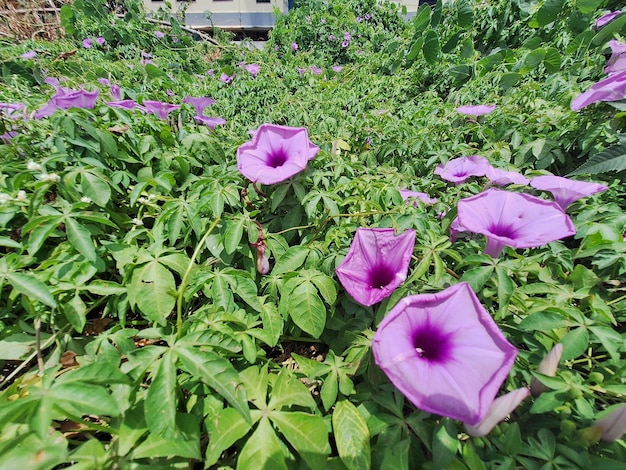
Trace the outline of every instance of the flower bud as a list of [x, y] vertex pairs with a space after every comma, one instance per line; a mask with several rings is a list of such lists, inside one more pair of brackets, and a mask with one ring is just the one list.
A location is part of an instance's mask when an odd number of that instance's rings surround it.
[[620, 438], [626, 431], [626, 403], [613, 407], [612, 411], [611, 411], [595, 422], [592, 428], [602, 432], [601, 437], [602, 441], [614, 441]]
[[464, 423], [465, 430], [470, 436], [477, 437], [481, 437], [487, 435], [498, 423], [506, 418], [514, 409], [518, 407], [521, 402], [530, 395], [528, 388], [523, 387], [496, 398], [491, 405], [485, 417], [481, 422], [474, 426]]
[[[563, 350], [563, 346], [561, 343], [557, 343], [548, 353], [540, 363], [537, 370], [541, 374], [549, 376], [554, 376], [558, 367]], [[533, 376], [530, 386], [530, 390], [533, 397], [536, 397], [549, 389]]]

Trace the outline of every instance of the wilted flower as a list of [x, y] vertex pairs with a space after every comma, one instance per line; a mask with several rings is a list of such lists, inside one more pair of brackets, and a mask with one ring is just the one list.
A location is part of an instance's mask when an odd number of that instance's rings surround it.
[[12, 138], [13, 138], [19, 134], [15, 131], [8, 131], [0, 135], [0, 141], [1, 141], [8, 144]]
[[261, 66], [255, 63], [253, 64], [247, 64], [245, 67], [246, 70], [254, 77], [256, 77], [260, 71]]
[[530, 395], [528, 388], [523, 387], [503, 395], [495, 399], [489, 408], [484, 419], [474, 426], [465, 423], [464, 427], [468, 435], [475, 437], [481, 437], [487, 435], [498, 423], [506, 418], [514, 409], [518, 407], [520, 403]]
[[[427, 193], [408, 190], [399, 190], [401, 197], [406, 201], [412, 199], [417, 199], [421, 200], [425, 204], [433, 204], [437, 202], [437, 198], [431, 198]], [[415, 202], [414, 205], [417, 206], [417, 202]]]
[[235, 76], [230, 76], [225, 73], [221, 73], [219, 80], [227, 84], [231, 82], [234, 77]]
[[216, 101], [209, 97], [197, 97], [187, 96], [183, 99], [183, 103], [188, 103], [192, 105], [196, 111], [196, 115], [201, 116], [207, 106], [213, 105]]
[[471, 155], [458, 158], [448, 161], [445, 165], [441, 164], [435, 169], [434, 174], [439, 175], [441, 178], [454, 183], [458, 185], [463, 182], [468, 178], [472, 176], [485, 176], [487, 171], [490, 166], [488, 160], [481, 156], [477, 155]]
[[298, 74], [299, 72], [300, 77], [303, 77], [304, 73], [308, 70], [305, 68], [297, 68]]
[[133, 218], [131, 221], [133, 225], [138, 226], [143, 226], [144, 224], [142, 220], [138, 218]]
[[226, 123], [226, 120], [220, 117], [210, 117], [202, 115], [196, 115], [194, 118], [198, 124], [203, 124], [213, 130], [217, 125], [222, 125]]
[[354, 300], [360, 304], [366, 306], [372, 305], [391, 295], [396, 288], [406, 280], [410, 261], [415, 243], [415, 230], [408, 230], [396, 236], [393, 228], [358, 228], [347, 255], [343, 261], [335, 271], [341, 283]]
[[495, 103], [494, 105], [469, 105], [457, 107], [456, 110], [458, 112], [465, 115], [470, 115], [478, 117], [479, 116], [488, 114], [494, 111], [496, 107]]
[[19, 112], [26, 109], [24, 103], [12, 103], [0, 102], [0, 115], [1, 115], [9, 119], [17, 119], [22, 117], [22, 113]]
[[27, 195], [26, 191], [22, 190], [19, 190], [16, 195], [16, 200], [23, 202], [27, 200]]
[[176, 105], [164, 102], [149, 100], [143, 100], [143, 108], [165, 120], [167, 119], [169, 113], [172, 111], [180, 108], [180, 105]]
[[30, 59], [34, 58], [37, 54], [36, 51], [32, 50], [27, 52], [26, 52], [21, 55], [21, 58]]
[[118, 85], [114, 84], [110, 86], [110, 94], [114, 99], [118, 101], [122, 99], [121, 89]]
[[334, 41], [336, 40], [336, 36], [332, 34], [331, 35], [330, 34], [328, 38], [330, 41]]
[[570, 107], [572, 111], [577, 111], [591, 104], [603, 101], [617, 101], [626, 98], [626, 69], [624, 71], [613, 73], [606, 78], [599, 81], [594, 84], [586, 91], [580, 94], [572, 100]]
[[81, 196], [80, 202], [85, 203], [90, 203], [92, 202], [91, 198], [84, 196], [82, 198]]
[[91, 39], [87, 38], [85, 38], [82, 42], [83, 47], [88, 49], [93, 47], [93, 42]]
[[[561, 343], [557, 343], [548, 353], [540, 363], [537, 369], [538, 373], [548, 376], [554, 376], [558, 367], [563, 351], [563, 346]], [[535, 398], [549, 389], [536, 378], [534, 376], [531, 380], [530, 391]]]
[[487, 243], [484, 252], [494, 258], [499, 256], [504, 247], [527, 248], [540, 246], [575, 234], [575, 227], [571, 220], [560, 208], [556, 203], [538, 198], [530, 195], [494, 189], [490, 189], [476, 195], [459, 201], [457, 209], [458, 215], [458, 229], [486, 235]]
[[595, 25], [595, 29], [599, 29], [603, 27], [610, 22], [614, 20], [617, 16], [621, 14], [622, 12], [621, 10], [617, 10], [619, 11], [610, 12], [602, 16], [596, 20]]
[[606, 414], [595, 422], [592, 427], [602, 432], [601, 439], [604, 441], [614, 441], [620, 438], [626, 431], [626, 403], [614, 407]]
[[609, 188], [603, 184], [572, 180], [567, 178], [553, 175], [544, 175], [535, 177], [530, 182], [531, 187], [552, 193], [556, 203], [564, 210], [572, 203], [577, 200], [594, 194], [605, 191]]
[[350, 33], [348, 32], [344, 32], [344, 40], [349, 41], [353, 38], [352, 37]]
[[611, 49], [612, 53], [611, 57], [610, 57], [604, 70], [605, 73], [610, 74], [620, 72], [626, 70], [626, 44], [617, 41], [613, 39], [608, 42], [608, 44]]
[[274, 184], [285, 180], [305, 169], [309, 160], [315, 157], [320, 149], [309, 140], [306, 128], [298, 128], [265, 123], [261, 125], [253, 134], [252, 140], [241, 145], [237, 151], [237, 163], [239, 171], [252, 182], [258, 182], [264, 184]]
[[424, 411], [456, 419], [473, 426], [485, 419], [496, 394], [512, 368], [517, 352], [516, 348], [507, 341], [490, 315], [480, 303], [468, 283], [462, 282], [435, 294], [422, 294], [405, 297], [388, 313], [379, 326], [373, 340], [372, 350], [377, 364], [392, 382], [415, 406]]
[[519, 172], [503, 170], [498, 168], [495, 168], [490, 165], [487, 169], [485, 176], [489, 179], [491, 183], [500, 186], [505, 186], [510, 184], [529, 185], [530, 180], [519, 173]]

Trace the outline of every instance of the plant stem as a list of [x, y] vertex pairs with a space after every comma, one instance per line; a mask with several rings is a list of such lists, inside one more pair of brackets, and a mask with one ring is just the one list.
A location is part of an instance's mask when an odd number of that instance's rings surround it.
[[182, 278], [178, 291], [176, 306], [177, 308], [177, 338], [179, 338], [182, 333], [182, 308], [183, 296], [188, 280], [190, 274], [196, 259], [209, 236], [218, 224], [220, 220], [219, 216], [211, 225], [198, 243], [190, 260], [186, 270]]
[[34, 324], [35, 332], [36, 350], [37, 362], [40, 373], [43, 375], [44, 371], [44, 365], [41, 346], [41, 317], [37, 317]]

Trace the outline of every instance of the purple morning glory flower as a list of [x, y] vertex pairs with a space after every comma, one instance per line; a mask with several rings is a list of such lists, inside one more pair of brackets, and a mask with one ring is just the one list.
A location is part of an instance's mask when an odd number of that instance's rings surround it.
[[331, 67], [333, 71], [337, 73], [342, 72], [340, 71], [344, 68], [343, 67], [339, 65], [336, 65]]
[[95, 40], [95, 42], [99, 45], [103, 45], [107, 42], [106, 41], [104, 37], [97, 37]]
[[497, 105], [467, 105], [465, 106], [456, 107], [456, 111], [460, 113], [465, 115], [469, 115], [477, 117], [479, 116], [488, 114], [494, 111]]
[[187, 103], [191, 104], [194, 108], [197, 116], [202, 116], [205, 108], [213, 104], [217, 101], [209, 97], [197, 97], [187, 96], [183, 99], [183, 103]]
[[230, 76], [225, 73], [221, 73], [219, 80], [227, 84], [231, 82], [234, 77], [235, 76]]
[[331, 35], [330, 34], [328, 38], [330, 41], [334, 41], [336, 40], [336, 36], [332, 34]]
[[203, 124], [213, 130], [217, 125], [222, 125], [226, 123], [226, 120], [220, 117], [211, 117], [200, 115], [196, 115], [194, 118], [198, 124]]
[[85, 38], [82, 42], [83, 47], [88, 49], [93, 47], [93, 42], [91, 39], [87, 38]]
[[510, 184], [529, 185], [530, 180], [518, 172], [513, 171], [509, 171], [489, 166], [487, 169], [485, 176], [492, 182], [490, 183], [500, 186], [505, 186]]
[[580, 181], [573, 180], [563, 177], [552, 175], [544, 175], [533, 178], [530, 183], [531, 187], [539, 190], [551, 192], [556, 202], [564, 211], [571, 203], [577, 200], [594, 194], [605, 191], [609, 188], [603, 184]]
[[102, 78], [102, 77], [97, 79], [98, 83], [99, 83], [104, 86], [108, 86], [109, 84], [109, 80], [106, 78]]
[[349, 46], [350, 42], [349, 40], [344, 40], [341, 45], [342, 48], [345, 48]]
[[348, 32], [344, 32], [344, 40], [349, 41], [353, 38], [352, 37], [350, 33]]
[[108, 101], [104, 103], [109, 106], [109, 107], [122, 109], [131, 110], [137, 108], [137, 105], [135, 101], [131, 99], [126, 99], [128, 100], [112, 101]]
[[604, 72], [610, 75], [617, 72], [626, 71], [626, 44], [617, 41], [613, 39], [608, 42], [608, 44], [611, 49], [612, 53], [611, 57], [610, 57], [604, 70]]
[[322, 69], [316, 66], [312, 65], [311, 67], [310, 65], [310, 70], [313, 75], [320, 75], [323, 71]]
[[468, 178], [472, 176], [485, 176], [488, 170], [491, 166], [486, 158], [478, 155], [473, 155], [469, 156], [464, 156], [448, 161], [445, 165], [439, 164], [433, 173], [438, 175], [443, 179], [454, 183], [458, 185], [463, 182]]
[[[417, 199], [421, 200], [425, 204], [433, 204], [437, 202], [437, 198], [432, 198], [427, 194], [422, 192], [418, 192], [409, 190], [399, 190], [400, 194], [405, 201], [409, 201], [409, 203], [411, 199]], [[417, 202], [414, 202], [414, 205], [417, 206]]]
[[161, 39], [166, 35], [161, 31], [157, 30], [156, 32], [155, 30], [155, 36], [160, 39]]
[[411, 229], [396, 236], [393, 228], [358, 228], [347, 255], [340, 265], [336, 268], [336, 273], [341, 283], [354, 300], [363, 306], [370, 306], [391, 295], [396, 288], [406, 280], [409, 266], [415, 242], [415, 231]]
[[321, 24], [326, 24], [326, 20], [325, 18], [321, 18], [320, 21]]
[[308, 133], [306, 128], [298, 128], [265, 123], [252, 133], [252, 139], [239, 147], [237, 151], [237, 165], [240, 172], [250, 181], [265, 184], [274, 184], [284, 181], [305, 169], [309, 160], [315, 157], [320, 149], [308, 139]]
[[595, 29], [599, 29], [603, 27], [607, 24], [612, 21], [623, 12], [619, 9], [618, 11], [610, 12], [602, 16], [596, 20], [595, 25]]
[[625, 403], [612, 407], [610, 411], [605, 414], [593, 424], [592, 429], [598, 430], [601, 440], [609, 442], [614, 441], [622, 437], [626, 431], [626, 403]]
[[8, 131], [3, 134], [0, 135], [0, 141], [2, 141], [6, 144], [10, 143], [10, 140], [19, 134], [15, 131]]
[[508, 375], [517, 354], [516, 348], [507, 341], [488, 312], [480, 303], [468, 283], [462, 282], [435, 294], [422, 294], [405, 297], [388, 313], [379, 326], [373, 340], [372, 349], [376, 362], [394, 385], [419, 409], [461, 421], [470, 425], [476, 425], [484, 419], [501, 385]]
[[606, 78], [599, 81], [594, 84], [586, 91], [582, 93], [572, 100], [570, 107], [572, 111], [577, 111], [591, 104], [603, 101], [617, 101], [626, 98], [626, 69], [624, 71], [613, 73]]
[[575, 234], [576, 230], [571, 220], [556, 203], [525, 194], [506, 191], [493, 188], [471, 197], [459, 200], [457, 208], [458, 216], [457, 231], [467, 231], [484, 235], [488, 238], [485, 253], [494, 258], [498, 257], [506, 245], [517, 248], [528, 248], [540, 246]]
[[26, 52], [21, 55], [21, 58], [27, 59], [31, 59], [35, 57], [37, 55], [36, 51], [32, 50], [27, 52]]
[[152, 113], [158, 116], [162, 119], [166, 120], [170, 112], [180, 108], [180, 105], [176, 105], [164, 102], [148, 100], [143, 100], [143, 108]]
[[369, 20], [371, 17], [371, 15], [366, 13], [364, 16], [365, 20]]
[[356, 18], [356, 22], [360, 22], [359, 23], [363, 21], [363, 19], [361, 17], [357, 16]]
[[291, 45], [291, 49], [294, 53], [298, 48], [298, 44], [295, 42], [294, 41]]
[[10, 119], [17, 119], [22, 117], [22, 113], [19, 112], [26, 109], [24, 103], [10, 103], [0, 102], [0, 114]]
[[300, 77], [303, 77], [304, 73], [308, 70], [305, 68], [297, 68], [298, 74], [299, 72]]
[[509, 415], [518, 407], [520, 403], [530, 395], [529, 388], [523, 387], [498, 397], [494, 400], [487, 413], [484, 419], [474, 426], [467, 424], [463, 425], [468, 435], [475, 437], [479, 437], [487, 435], [499, 422], [504, 420]]
[[247, 64], [246, 66], [245, 64], [245, 69], [254, 77], [256, 77], [260, 71], [260, 65], [256, 64]]
[[109, 91], [111, 96], [116, 100], [121, 100], [122, 96], [121, 93], [121, 89], [118, 85], [114, 84], [110, 86]]

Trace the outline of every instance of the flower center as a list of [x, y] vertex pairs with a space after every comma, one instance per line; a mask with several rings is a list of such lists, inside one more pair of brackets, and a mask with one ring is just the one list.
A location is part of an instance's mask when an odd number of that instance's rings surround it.
[[281, 148], [276, 150], [269, 154], [266, 162], [269, 167], [276, 168], [282, 166], [288, 160], [288, 156], [284, 149]]
[[511, 226], [493, 224], [495, 225], [488, 227], [489, 232], [497, 236], [504, 237], [512, 239], [516, 237], [516, 232], [515, 228]]
[[370, 281], [370, 288], [383, 288], [392, 282], [395, 278], [395, 271], [386, 265], [382, 264], [373, 268], [371, 272]]
[[434, 362], [442, 362], [449, 358], [451, 350], [451, 344], [449, 336], [437, 329], [429, 325], [422, 327], [415, 334], [413, 342], [418, 355], [426, 360]]

